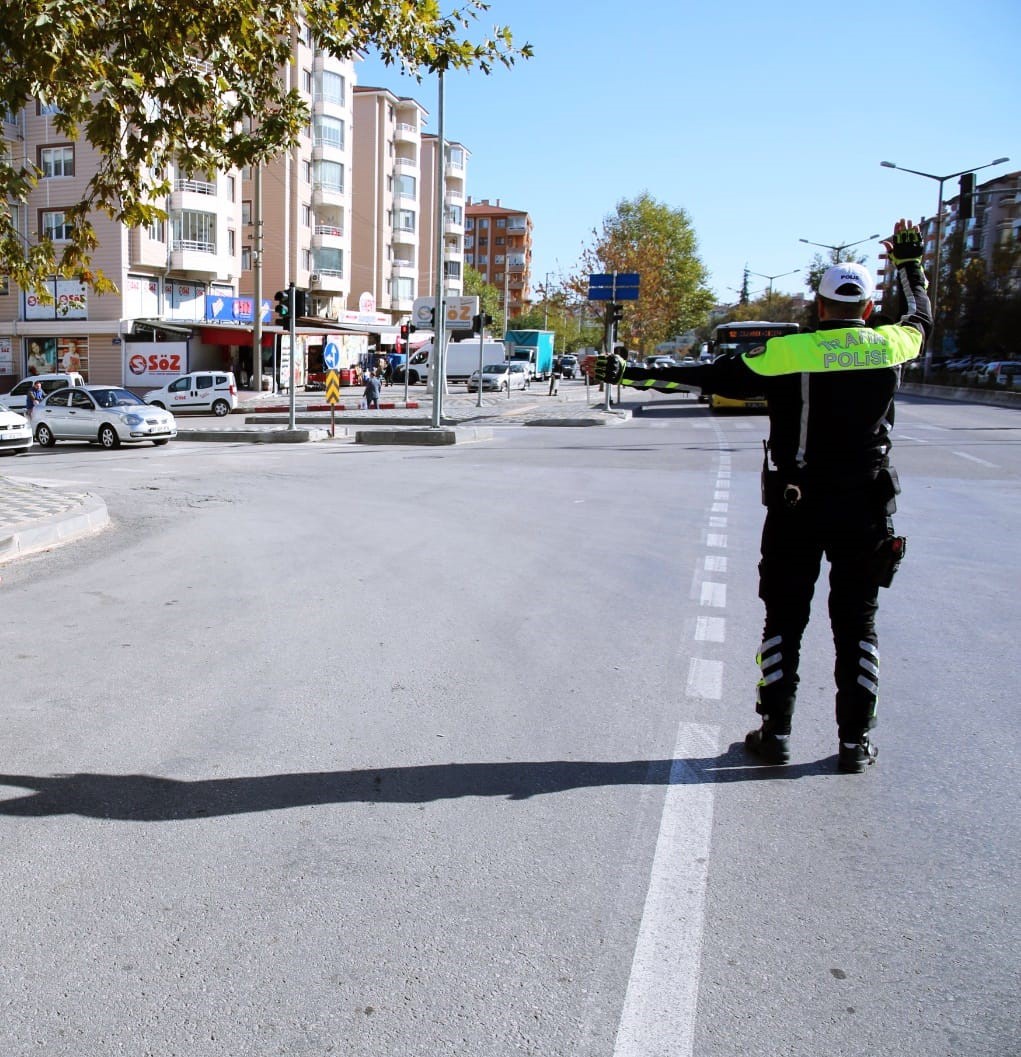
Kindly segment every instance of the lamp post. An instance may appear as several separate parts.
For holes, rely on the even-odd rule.
[[[822,244],[800,237],[799,242],[831,250],[835,255],[833,263],[838,263],[839,254],[848,249],[861,244],[878,239],[881,236],[877,233],[851,243],[834,245],[830,244]]]
[[[801,269],[795,269],[785,273],[780,273],[773,275],[768,275],[761,273],[757,273],[749,270],[748,274],[754,275],[768,280],[767,305],[767,312],[771,312],[771,305],[773,285],[773,280],[777,278],[799,273]]]
[[[937,181],[939,185],[938,204],[936,216],[936,225],[931,300],[933,319],[933,339],[926,350],[923,379],[928,380],[931,370],[934,347],[942,347],[942,334],[939,327],[938,302],[940,279],[940,265],[942,234],[943,202],[943,190],[945,181],[952,179],[1009,161],[1009,157],[1001,157],[989,163],[941,176],[904,167],[889,161],[881,161],[881,167],[897,169]]]

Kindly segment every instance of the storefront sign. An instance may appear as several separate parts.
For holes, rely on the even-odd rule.
[[[46,287],[51,299],[44,299],[41,295],[31,292],[25,293],[25,310],[24,319],[29,320],[47,320],[88,319],[88,298],[86,286],[78,280],[47,280]]]

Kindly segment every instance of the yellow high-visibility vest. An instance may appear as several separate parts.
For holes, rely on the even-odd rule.
[[[852,327],[793,334],[770,339],[762,352],[755,351],[741,356],[747,367],[759,376],[770,377],[800,373],[826,373],[894,367],[916,358],[922,347],[922,334],[916,328],[893,324],[872,328]]]

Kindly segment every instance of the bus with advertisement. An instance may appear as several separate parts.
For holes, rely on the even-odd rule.
[[[713,360],[723,356],[738,357],[763,345],[771,338],[799,332],[800,327],[797,323],[752,320],[729,322],[715,326],[710,344],[709,353]],[[707,401],[711,410],[731,409],[748,410],[766,410],[767,404],[765,395],[742,398],[726,397],[713,393],[708,395]]]

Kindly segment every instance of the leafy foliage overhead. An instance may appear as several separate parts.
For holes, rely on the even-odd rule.
[[[89,266],[98,239],[88,214],[99,211],[128,226],[143,225],[162,215],[157,202],[170,191],[166,176],[170,163],[179,163],[195,174],[209,174],[266,160],[292,145],[309,120],[308,106],[280,74],[290,59],[291,43],[306,25],[318,47],[343,60],[369,52],[417,77],[434,71],[477,68],[485,73],[533,54],[530,45],[515,47],[509,27],[496,27],[476,41],[468,33],[489,5],[483,0],[464,0],[458,8],[444,15],[437,0],[164,0],[6,0],[0,7],[0,108],[11,116],[38,99],[56,108],[54,127],[69,140],[86,139],[104,158],[81,200],[65,213],[70,235],[59,257],[48,239],[26,244],[6,203],[25,203],[40,174],[32,158],[0,157],[0,267],[21,285],[36,288],[51,273],[80,277],[101,291],[111,284]]]
[[[636,199],[619,201],[615,213],[605,216],[601,234],[594,231],[595,243],[583,252],[581,262],[583,272],[573,280],[572,287],[584,296],[588,273],[635,272],[640,274],[640,295],[638,300],[626,302],[619,335],[628,346],[644,351],[703,322],[714,300],[713,294],[707,285],[707,272],[698,255],[697,239],[685,210],[670,208],[643,191]]]

